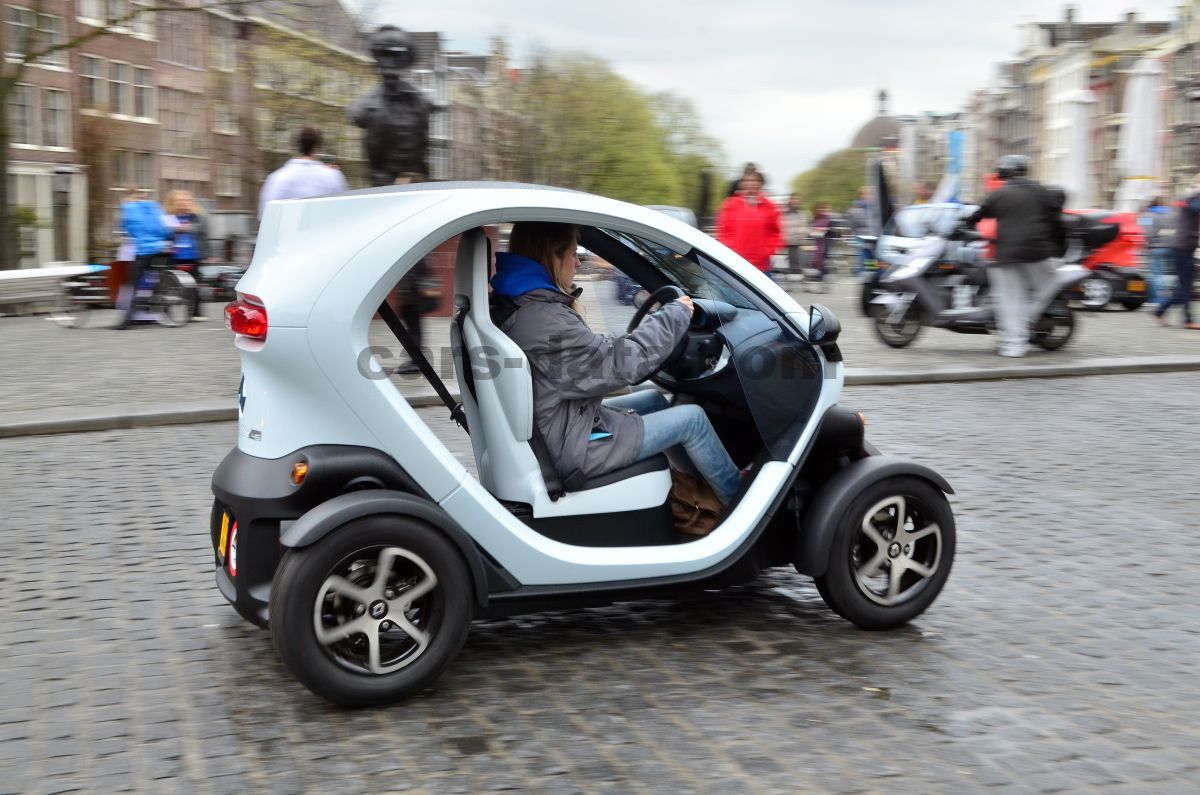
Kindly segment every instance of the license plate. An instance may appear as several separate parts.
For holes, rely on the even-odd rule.
[[[1146,289],[1146,283],[1142,280],[1129,280],[1127,289],[1134,292],[1144,292]]]
[[[228,512],[223,512],[222,514],[218,550],[219,557],[223,560],[226,555],[226,548],[230,526],[230,516]]]

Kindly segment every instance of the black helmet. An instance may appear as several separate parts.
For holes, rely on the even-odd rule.
[[[1015,177],[1024,177],[1028,175],[1029,169],[1029,160],[1026,156],[1009,154],[1002,157],[998,160],[996,167],[997,177],[1001,180],[1006,181]]]

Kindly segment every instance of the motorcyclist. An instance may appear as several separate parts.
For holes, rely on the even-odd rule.
[[[1022,155],[1006,155],[997,162],[997,176],[1003,182],[964,223],[972,227],[983,218],[996,218],[995,261],[988,269],[988,277],[996,307],[996,316],[1001,338],[999,355],[1009,357],[1025,356],[1030,338],[1030,327],[1053,296],[1055,263],[1051,260],[1064,254],[1065,232],[1062,225],[1061,212],[1065,198],[1061,191],[1050,189],[1028,178],[1029,160]]]

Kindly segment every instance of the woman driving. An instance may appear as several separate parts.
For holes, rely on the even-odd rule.
[[[534,419],[563,482],[599,476],[665,451],[675,468],[704,477],[724,505],[728,505],[741,485],[741,474],[722,444],[703,409],[696,405],[671,406],[660,390],[646,389],[604,400],[606,394],[641,382],[660,369],[686,333],[693,310],[692,300],[684,295],[648,315],[637,329],[623,336],[595,334],[575,308],[579,291],[572,283],[579,263],[576,251],[579,228],[570,224],[523,222],[513,225],[507,252],[496,254],[496,272],[491,281],[493,292],[510,300],[516,309],[498,325],[526,353],[531,366],[534,390]]]

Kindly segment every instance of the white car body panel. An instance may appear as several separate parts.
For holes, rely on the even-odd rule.
[[[725,246],[696,229],[650,209],[578,192],[524,187],[479,187],[459,189],[375,189],[326,198],[268,203],[253,263],[236,289],[262,299],[270,326],[265,344],[239,338],[246,393],[245,409],[239,427],[238,449],[250,455],[273,459],[312,444],[362,445],[385,451],[489,553],[523,584],[569,584],[636,579],[698,572],[725,559],[747,538],[770,503],[788,483],[826,408],[839,401],[843,367],[820,360],[825,369],[819,400],[796,447],[786,460],[763,464],[744,498],[712,534],[696,541],[664,547],[604,548],[570,546],[541,535],[512,515],[461,464],[422,421],[389,380],[367,378],[359,369],[371,318],[388,293],[413,264],[447,238],[486,224],[532,220],[583,223],[623,231],[684,251],[694,247],[737,276],[771,304],[804,336],[809,313],[770,279]],[[645,475],[644,500],[620,483],[533,504],[535,517],[627,510],[660,504],[666,485],[652,475]]]

